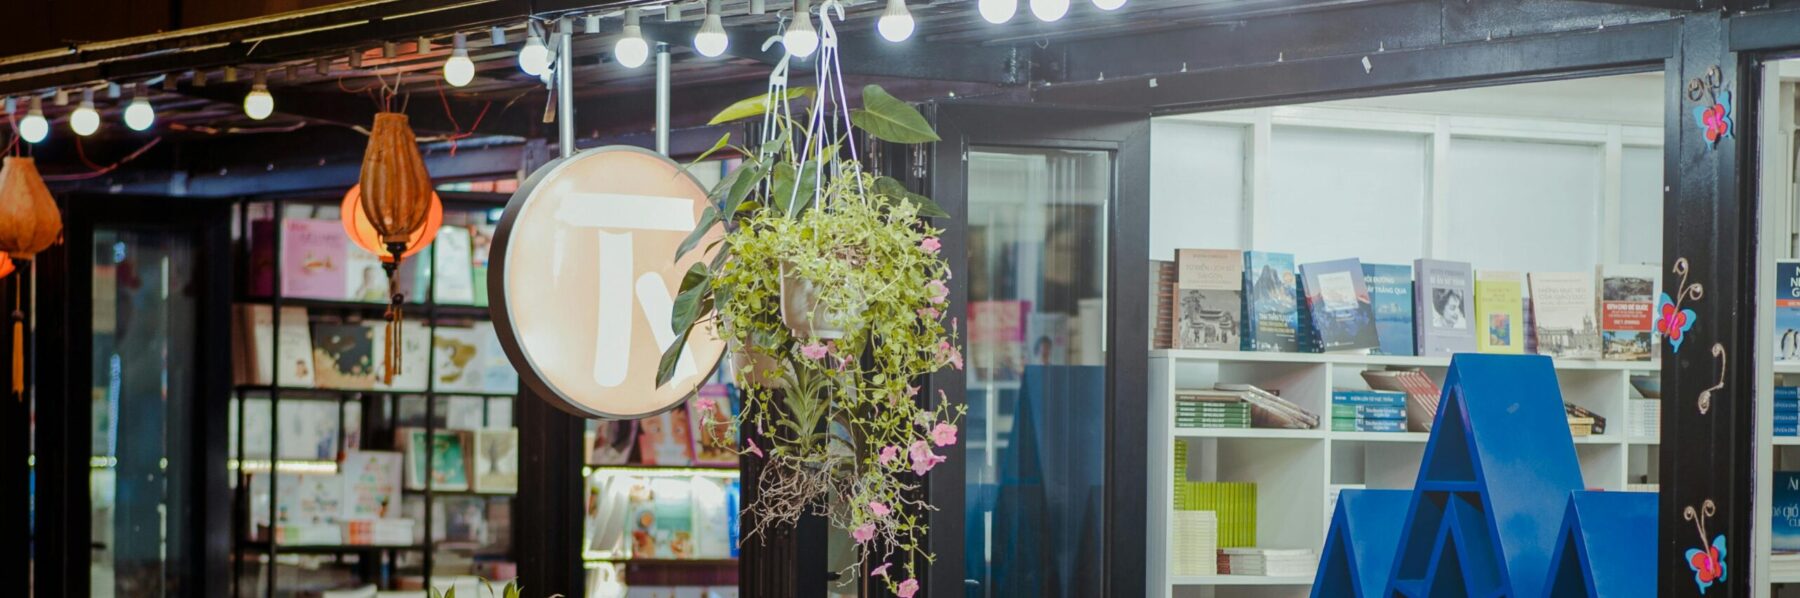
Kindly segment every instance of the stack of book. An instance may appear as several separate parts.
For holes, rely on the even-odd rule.
[[[1251,428],[1251,405],[1242,398],[1241,393],[1207,390],[1183,390],[1176,393],[1176,426],[1184,428]]]
[[[1660,438],[1661,420],[1661,404],[1659,400],[1647,399],[1632,399],[1627,401],[1627,436],[1633,438]]]
[[[1220,574],[1279,577],[1310,577],[1316,572],[1318,558],[1315,550],[1307,548],[1279,549],[1247,547],[1243,548],[1228,548],[1219,550],[1218,565]]]
[[[1606,419],[1602,416],[1581,406],[1565,402],[1565,413],[1573,436],[1601,435],[1605,433]]]
[[[1774,422],[1773,435],[1778,436],[1800,436],[1800,387],[1786,386],[1779,386],[1775,388]]]
[[[1430,432],[1437,413],[1441,391],[1433,379],[1423,371],[1416,369],[1390,369],[1386,370],[1364,370],[1361,375],[1370,388],[1376,390],[1402,392],[1406,395],[1407,430],[1413,432]]]
[[[1293,429],[1317,429],[1320,423],[1319,416],[1306,409],[1271,392],[1250,384],[1222,383],[1215,384],[1214,390],[1234,393],[1251,406],[1251,427],[1260,428]]]
[[[1340,432],[1407,432],[1407,394],[1398,392],[1370,390],[1353,390],[1339,389],[1332,392],[1332,430]]]
[[[1218,527],[1217,513],[1210,511],[1175,511],[1171,525],[1171,550],[1170,567],[1172,575],[1181,576],[1217,575]]]
[[[1177,482],[1175,511],[1210,511],[1216,513],[1218,546],[1224,548],[1251,546],[1256,545],[1257,489],[1255,483],[1227,482]]]

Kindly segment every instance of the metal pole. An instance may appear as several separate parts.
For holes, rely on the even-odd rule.
[[[670,86],[671,75],[670,70],[670,52],[667,43],[657,42],[657,54],[655,134],[657,151],[665,155],[669,155],[669,132],[671,91]]]
[[[565,17],[559,21],[556,82],[558,97],[558,117],[559,153],[562,158],[570,158],[575,152],[574,104],[572,68],[573,61],[571,21]]]

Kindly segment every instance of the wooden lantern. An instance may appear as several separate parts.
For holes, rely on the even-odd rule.
[[[24,157],[6,157],[0,169],[0,251],[5,252],[5,270],[10,273],[14,267],[12,259],[30,260],[58,240],[63,232],[60,213],[32,158]],[[12,299],[12,390],[20,401],[24,396],[24,319],[22,294],[16,292]]]
[[[392,259],[382,261],[389,276],[391,299],[387,312],[386,350],[384,354],[384,381],[389,383],[401,370],[403,343],[401,332],[403,294],[396,278],[401,260],[405,258],[417,232],[426,226],[434,196],[429,176],[406,116],[398,113],[377,113],[363,161],[360,179],[361,211]]]
[[[359,184],[347,191],[340,208],[340,216],[347,235],[359,247],[385,261],[392,261],[392,255],[381,241],[381,237],[363,212]],[[401,258],[406,258],[415,255],[433,242],[443,222],[443,209],[441,200],[434,191],[431,195],[429,210],[425,225],[413,234]]]

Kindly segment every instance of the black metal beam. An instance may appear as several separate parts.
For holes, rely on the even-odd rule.
[[[1718,0],[1582,0],[1593,3],[1679,11],[1698,11],[1718,9],[1722,3]]]
[[[847,76],[885,77],[946,81],[974,82],[998,85],[1020,85],[1027,82],[1019,50],[1011,46],[992,46],[937,42],[927,43],[893,44],[869,34],[839,36],[841,72]],[[729,43],[725,56],[752,60],[769,65],[777,64],[784,56],[784,50],[777,44],[763,50],[764,43],[775,33],[772,29],[739,28],[728,30]],[[677,46],[690,46],[698,25],[657,23],[642,25],[646,40]],[[790,61],[793,72],[811,72],[818,54]]]
[[[1727,23],[1727,37],[1729,50],[1737,52],[1771,51],[1800,49],[1800,9],[1755,12],[1733,16]]]

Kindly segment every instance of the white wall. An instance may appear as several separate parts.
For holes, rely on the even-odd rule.
[[[1150,257],[1169,261],[1184,240],[1202,237],[1209,247],[1237,247],[1241,245],[1240,230],[1243,216],[1248,130],[1241,125],[1218,125],[1158,119],[1152,122],[1151,145],[1151,192],[1153,211],[1150,226]]]
[[[1271,191],[1265,211],[1274,222],[1258,242],[1258,248],[1295,252],[1298,264],[1354,257],[1377,263],[1410,263],[1423,249],[1423,213],[1428,192],[1429,136],[1415,134],[1286,126],[1274,127],[1269,154]]]
[[[1522,271],[1592,271],[1599,260],[1601,231],[1598,225],[1603,176],[1601,149],[1597,146],[1476,139],[1453,139],[1450,150],[1449,189],[1449,259],[1474,263],[1477,268]]]

